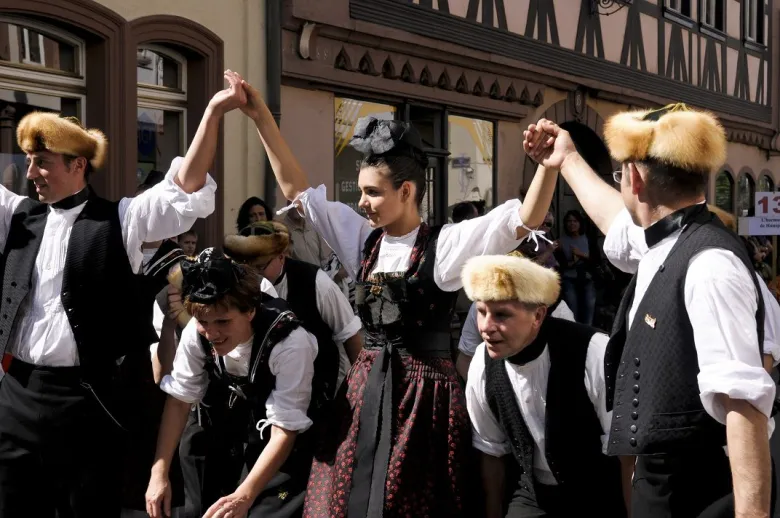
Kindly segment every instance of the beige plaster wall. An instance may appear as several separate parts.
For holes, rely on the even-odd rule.
[[[245,79],[264,92],[266,88],[264,9],[264,0],[168,0],[164,1],[144,0],[96,0],[127,20],[159,14],[181,16],[205,26],[224,41],[224,66],[242,74]],[[239,112],[227,114],[224,123],[224,182],[219,186],[224,200],[225,232],[234,231],[236,213],[241,203],[249,196],[263,196],[264,152],[251,122]],[[199,117],[203,114],[188,113],[188,117]]]

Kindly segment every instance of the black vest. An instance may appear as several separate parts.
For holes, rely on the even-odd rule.
[[[600,516],[611,517],[624,516],[625,510],[621,491],[620,468],[618,460],[602,454],[602,427],[584,383],[585,367],[588,348],[593,335],[598,332],[595,328],[548,316],[540,334],[546,338],[550,362],[550,367],[546,395],[545,440],[545,458],[561,490],[571,504],[587,510],[589,502],[599,502]],[[535,491],[533,464],[535,442],[523,418],[503,360],[493,360],[485,350],[486,396],[491,409],[508,438],[517,463],[521,486],[533,495]]]
[[[90,190],[89,199],[72,227],[64,270],[61,297],[77,346],[83,379],[99,391],[110,382],[116,371],[116,361],[133,349],[146,348],[158,338],[150,320],[144,318],[147,312],[142,306],[144,298],[125,251],[117,203],[100,198]],[[20,306],[31,289],[32,275],[37,255],[41,245],[49,206],[27,198],[20,205],[13,216],[5,249],[1,261],[3,274],[2,295],[0,302],[0,354],[7,349],[9,336],[18,319]],[[108,322],[116,322],[118,317],[121,321],[121,333],[114,332],[106,326]]]
[[[699,368],[692,327],[685,306],[684,285],[691,258],[705,249],[718,248],[730,251],[743,262],[753,282],[759,301],[755,324],[758,332],[757,349],[762,350],[764,330],[764,307],[761,292],[745,249],[739,239],[707,210],[686,226],[664,262],[659,268],[637,308],[630,330],[626,331],[628,313],[634,297],[636,275],[627,289],[617,313],[612,335],[605,356],[605,370],[608,408],[614,411],[608,451],[610,455],[628,455],[689,452],[694,449],[705,449],[726,445],[725,427],[709,416],[701,403],[697,377]]]
[[[248,376],[240,377],[232,375],[226,371],[223,359],[215,354],[210,343],[201,334],[200,341],[206,356],[205,368],[209,377],[209,386],[200,407],[203,426],[213,432],[211,437],[231,446],[231,450],[247,456],[257,456],[268,443],[271,433],[270,427],[261,434],[257,427],[259,421],[266,419],[266,402],[274,388],[276,379],[270,370],[269,359],[274,347],[301,325],[284,300],[263,295],[252,323],[254,331],[254,340],[250,359]],[[307,476],[311,466],[313,451],[310,429],[297,437],[293,451],[280,470],[289,475]],[[256,458],[247,459],[247,465],[251,467]],[[246,450],[240,445],[247,445]]]
[[[318,352],[315,362],[316,382],[318,386],[313,388],[313,392],[327,395],[331,400],[335,395],[339,370],[340,356],[338,348],[333,340],[333,331],[323,320],[316,303],[316,278],[319,268],[311,264],[298,260],[287,258],[285,262],[285,273],[288,285],[287,302],[290,308],[301,322],[302,326],[316,338],[318,343]]]

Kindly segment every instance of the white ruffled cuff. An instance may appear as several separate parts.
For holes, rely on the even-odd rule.
[[[274,425],[285,430],[291,431],[304,432],[313,424],[305,412],[295,409],[283,410],[272,407],[267,407],[266,419],[258,421],[257,428],[262,433],[265,428]]]
[[[217,184],[211,176],[207,174],[205,185],[199,190],[192,193],[186,193],[175,181],[175,176],[177,175],[183,161],[183,157],[176,157],[172,162],[164,181],[161,186],[162,191],[161,195],[174,209],[179,214],[185,217],[196,218],[205,218],[215,211],[215,196],[217,188]]]
[[[711,365],[705,366],[698,375],[698,381],[702,403],[706,412],[719,422],[725,425],[726,421],[726,411],[722,404],[718,403],[716,398],[717,394],[723,394],[733,399],[738,399],[747,401],[769,418],[775,397],[775,384],[767,372],[761,367],[755,367],[736,360],[730,360]]]
[[[511,449],[509,443],[494,443],[486,441],[480,437],[478,433],[473,433],[472,446],[481,452],[496,457],[501,457],[510,453]]]
[[[188,404],[198,404],[202,399],[205,394],[189,390],[176,380],[170,375],[165,375],[160,384],[160,389],[164,392],[177,399]]]

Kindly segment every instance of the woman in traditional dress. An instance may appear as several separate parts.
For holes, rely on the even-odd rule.
[[[451,353],[449,328],[463,264],[474,255],[509,253],[528,235],[536,236],[529,227],[541,224],[550,205],[558,172],[539,170],[528,190],[525,206],[515,199],[496,207],[488,215],[434,229],[421,221],[420,208],[426,190],[425,171],[429,164],[418,132],[405,123],[364,118],[357,123],[351,145],[366,155],[359,174],[360,206],[367,214],[367,220],[346,205],[327,201],[324,185],[314,189],[282,137],[260,94],[244,81],[249,99],[243,111],[254,120],[284,195],[301,212],[334,251],[350,277],[356,281],[356,304],[365,329],[365,347],[351,369],[335,407],[332,432],[324,435],[309,478],[304,515],[308,518],[365,518],[419,516],[456,518],[464,515],[464,501],[478,483],[466,484],[464,469],[471,449],[469,419]],[[548,144],[546,136],[540,135],[532,145]]]
[[[163,378],[161,389],[168,393],[159,433],[156,457],[146,495],[147,511],[152,518],[171,516],[169,472],[172,459],[189,416],[192,425],[191,405],[198,405],[197,418],[204,429],[200,440],[204,461],[201,494],[202,509],[197,515],[209,518],[295,518],[301,515],[312,455],[305,432],[313,424],[309,416],[317,345],[314,337],[303,329],[284,301],[262,295],[257,272],[207,248],[194,261],[184,260],[181,264],[180,287],[184,301],[183,310],[194,316],[182,333],[171,373]],[[181,305],[180,298],[171,296],[172,310]]]

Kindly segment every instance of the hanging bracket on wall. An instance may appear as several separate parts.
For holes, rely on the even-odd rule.
[[[632,0],[590,0],[591,4],[591,15],[598,15],[609,16],[619,11],[632,3]]]
[[[299,44],[299,53],[303,59],[312,59],[313,41],[313,37],[316,26],[316,24],[311,22],[306,22],[301,32]]]

